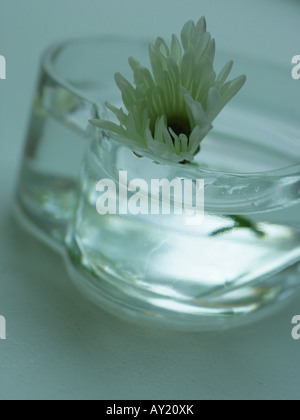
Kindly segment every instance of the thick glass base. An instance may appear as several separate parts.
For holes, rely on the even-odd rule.
[[[135,323],[181,331],[215,331],[224,330],[249,324],[271,315],[286,305],[300,290],[299,276],[300,272],[300,263],[295,264],[269,277],[262,277],[251,284],[242,286],[226,293],[226,286],[210,296],[203,297],[196,300],[177,300],[172,297],[158,295],[151,291],[132,290],[135,288],[116,286],[116,279],[107,272],[103,270],[99,279],[99,272],[95,275],[85,269],[79,262],[76,255],[69,254],[67,260],[67,267],[74,283],[81,292],[91,301],[112,314]]]

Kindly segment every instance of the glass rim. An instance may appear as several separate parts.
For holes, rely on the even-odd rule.
[[[264,178],[270,180],[278,178],[294,178],[299,175],[295,182],[300,180],[300,163],[295,164],[282,168],[270,171],[245,172],[245,173],[230,171],[221,171],[202,168],[194,162],[188,164],[184,164],[169,160],[160,156],[154,155],[150,150],[124,142],[120,139],[116,139],[110,136],[102,129],[95,127],[96,130],[100,133],[99,142],[106,140],[113,142],[119,147],[123,147],[131,151],[135,154],[137,158],[146,158],[154,163],[178,169],[178,173],[183,173],[188,172],[190,177],[197,179],[202,176],[207,179],[212,177],[214,178],[221,177],[243,179],[249,178],[254,179],[260,179]],[[289,172],[297,167],[299,172]]]
[[[54,70],[53,66],[53,62],[61,52],[70,46],[77,43],[96,42],[107,42],[138,43],[147,45],[151,40],[144,38],[139,38],[132,36],[121,37],[121,35],[98,35],[92,36],[76,37],[59,40],[51,44],[45,50],[41,57],[40,64],[43,71],[55,82],[62,87],[76,94],[80,98],[84,100],[92,105],[97,105],[92,99],[85,95],[83,91],[77,88],[62,77],[59,73]]]
[[[43,71],[58,85],[76,95],[79,99],[83,100],[98,109],[98,104],[93,99],[88,97],[81,89],[75,86],[53,69],[53,64],[58,55],[70,46],[79,43],[97,42],[101,43],[106,42],[117,42],[125,44],[131,43],[138,44],[147,46],[152,40],[147,37],[142,38],[133,36],[124,36],[117,34],[115,35],[96,35],[80,37],[72,37],[54,42],[46,49],[42,55],[40,65]],[[247,172],[225,171],[198,167],[192,162],[189,164],[183,165],[155,155],[149,149],[144,149],[138,145],[134,146],[116,139],[111,140],[120,143],[123,147],[127,147],[133,151],[142,152],[144,157],[151,159],[163,165],[170,165],[182,170],[192,171],[196,175],[210,176],[214,175],[235,177],[240,178],[252,178],[265,177],[269,179],[274,178],[290,178],[300,175],[300,161],[287,166],[265,171]],[[255,60],[260,62],[265,66],[271,66],[283,71],[284,67],[274,60],[259,58]],[[251,56],[244,52],[238,52],[239,57],[245,60],[250,60]],[[220,48],[219,53],[223,53],[230,54],[226,48]],[[105,130],[97,129],[103,133]],[[108,139],[112,137],[107,135]]]

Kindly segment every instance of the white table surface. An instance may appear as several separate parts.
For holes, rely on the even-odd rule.
[[[300,53],[300,2],[296,0],[132,0],[0,0],[0,54],[6,56],[8,80],[0,82],[0,312],[7,319],[7,340],[0,341],[0,399],[259,399],[298,399],[300,395],[300,342],[291,339],[291,318],[300,312],[300,298],[296,299],[289,307],[272,317],[249,327],[229,332],[208,334],[161,332],[127,324],[90,305],[72,286],[60,257],[20,229],[12,217],[11,207],[37,73],[39,56],[45,47],[55,40],[76,35],[116,33],[152,37],[177,32],[186,20],[206,14],[211,32],[215,35],[219,46],[231,47],[233,54],[244,49],[257,56],[270,58],[283,63]]]

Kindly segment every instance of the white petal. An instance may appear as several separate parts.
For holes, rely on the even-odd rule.
[[[157,119],[155,124],[154,135],[154,139],[160,142],[163,142],[163,135],[165,124],[165,119],[163,115],[162,117],[158,118]]]
[[[132,105],[135,103],[136,99],[135,91],[132,85],[119,73],[118,72],[115,76],[115,80],[117,85],[121,91],[122,93],[122,97],[124,104],[128,110],[131,109]]]
[[[181,134],[179,137],[181,142],[181,146],[182,152],[186,152],[188,148],[188,139],[186,135],[185,134]]]
[[[127,120],[127,116],[124,112],[122,108],[120,109],[117,108],[107,102],[105,104],[108,109],[109,109],[115,114],[122,125],[125,125]]]
[[[206,20],[204,16],[202,16],[197,23],[196,27],[196,31],[197,37],[200,37],[206,32],[207,26]]]
[[[209,119],[204,110],[202,106],[199,102],[194,101],[192,97],[188,94],[184,94],[184,97],[187,108],[189,112],[190,117],[192,117],[192,122],[194,126],[198,125],[201,127],[205,126],[210,123]]]
[[[164,39],[160,37],[158,37],[156,41],[155,46],[160,52],[162,54],[166,57],[170,56],[170,52],[169,48],[166,43]]]
[[[223,108],[238,92],[243,86],[245,84],[246,80],[246,76],[243,75],[239,77],[230,82],[229,82],[223,86],[224,92],[222,95],[222,90],[221,88],[222,104]]]
[[[178,155],[181,151],[181,143],[179,138],[178,137],[175,139],[175,143],[174,146],[175,144],[175,149]]]
[[[215,86],[209,89],[207,104],[207,108],[206,112],[208,117],[210,121],[213,121],[216,116],[218,115],[220,107],[222,102],[222,98],[219,92]]]
[[[178,66],[180,65],[182,54],[180,42],[175,34],[172,35],[171,54],[172,58],[173,58],[177,65]]]
[[[202,128],[198,127],[200,126],[195,127],[190,136],[189,141],[188,150],[193,154],[196,152],[198,147],[202,141],[207,135],[212,128],[212,126],[211,125],[207,125]]]
[[[224,84],[226,81],[233,67],[233,61],[231,61],[227,63],[221,71],[217,79],[217,80],[220,84]]]
[[[193,81],[194,73],[194,63],[195,65],[194,55],[192,50],[189,50],[184,53],[182,60],[181,67],[181,80],[182,86],[183,86],[188,90],[190,90]]]
[[[184,25],[184,26],[181,33],[181,38],[182,44],[184,49],[187,50],[194,38],[196,30],[195,23],[191,20]]]
[[[162,81],[163,81],[164,75],[164,71],[167,70],[166,58],[161,54],[159,52],[156,47],[152,44],[150,44],[149,49],[149,55],[153,74],[155,82],[158,84]]]
[[[90,123],[95,126],[104,130],[116,133],[116,134],[120,134],[120,135],[125,133],[125,130],[120,126],[112,122],[104,120],[99,120],[95,119],[97,120],[89,120]]]

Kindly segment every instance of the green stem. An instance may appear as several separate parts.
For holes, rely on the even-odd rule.
[[[211,233],[210,236],[214,237],[215,236],[238,229],[248,229],[250,230],[259,237],[262,238],[265,236],[265,232],[259,229],[259,228],[256,223],[253,222],[247,218],[242,216],[236,215],[227,216],[232,219],[234,223],[235,224],[231,227],[226,227],[218,229]]]

